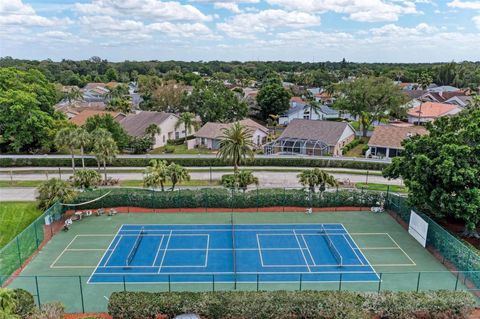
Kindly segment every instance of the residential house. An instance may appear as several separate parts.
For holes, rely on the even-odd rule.
[[[200,146],[213,150],[218,150],[220,146],[220,142],[225,130],[231,127],[233,123],[224,123],[208,122],[195,133],[195,139],[189,141],[188,146],[189,149]],[[267,128],[250,119],[245,119],[238,122],[243,126],[246,127],[248,131],[252,136],[252,143],[257,147],[259,147],[265,143],[269,132]]]
[[[463,108],[467,107],[471,100],[472,100],[472,96],[454,96],[444,101],[444,103],[453,104]]]
[[[176,128],[177,123],[179,119],[175,114],[163,112],[143,111],[127,115],[120,123],[120,124],[130,136],[137,137],[142,137],[146,135],[146,130],[150,125],[154,124],[160,128],[160,133],[155,135],[155,140],[153,148],[161,147],[166,145],[168,140],[172,140],[182,138],[184,138],[186,134],[185,126],[183,124]],[[193,131],[188,133],[194,133]]]
[[[287,125],[294,119],[299,119],[320,120],[331,119],[339,117],[339,113],[335,110],[326,105],[320,105],[317,109],[308,104],[304,103],[299,103],[295,102],[296,107],[291,107],[286,113],[280,116],[279,121],[279,125]]]
[[[462,109],[456,105],[443,103],[427,102],[423,102],[419,106],[412,108],[407,111],[407,117],[409,123],[422,124],[433,121],[438,118],[444,116],[453,115],[459,113]]]
[[[69,119],[70,122],[78,126],[81,126],[85,124],[88,119],[96,115],[98,115],[102,116],[108,114],[112,116],[117,122],[121,122],[126,116],[126,115],[120,112],[101,111],[95,110],[91,110],[87,109],[80,112],[76,115]]]
[[[428,91],[433,92],[438,92],[436,93],[443,92],[451,92],[460,91],[460,89],[452,86],[444,85],[446,86],[440,86],[430,87],[429,86]]]
[[[429,132],[422,126],[415,126],[411,125],[405,126],[387,125],[383,125],[375,128],[371,137],[368,143],[369,148],[366,152],[365,156],[368,158],[370,157],[391,158],[399,156],[404,149],[401,144],[403,140],[415,135],[424,135]]]
[[[264,146],[264,151],[266,155],[281,154],[287,154],[310,155],[320,156],[327,155],[341,156],[343,147],[355,139],[355,130],[348,122],[323,121],[319,121],[303,119],[293,119],[278,139]]]
[[[459,91],[443,92],[427,92],[420,97],[419,99],[425,102],[429,102],[428,101],[432,102],[445,103],[445,102],[453,97],[458,96],[466,96],[465,92],[460,90]]]

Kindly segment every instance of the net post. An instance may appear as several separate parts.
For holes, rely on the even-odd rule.
[[[38,280],[38,276],[33,277],[35,278],[35,283],[37,299],[38,306],[40,309],[41,305],[41,301],[39,300],[41,300],[40,296]]]
[[[19,268],[23,268],[22,265],[21,253],[19,241],[19,237],[17,234],[16,238],[17,250],[18,254]]]
[[[419,272],[418,275],[417,279],[417,283],[416,292],[420,291],[419,290],[421,276],[421,272]]]
[[[380,293],[381,289],[382,277],[383,273],[380,273],[379,276],[379,281],[378,286],[377,293]]]
[[[340,273],[339,284],[338,291],[341,291],[342,289],[342,283],[343,277],[343,273]]]
[[[84,298],[82,284],[81,276],[78,276],[79,281],[79,285],[81,301],[82,309],[82,313],[85,313],[85,309]]]

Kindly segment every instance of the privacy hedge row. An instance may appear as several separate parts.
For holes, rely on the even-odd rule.
[[[310,167],[352,168],[357,169],[381,170],[387,166],[387,163],[368,162],[368,161],[318,159],[306,158],[279,158],[274,157],[270,158],[257,158],[248,161],[245,165],[254,166]],[[71,166],[71,159],[67,158],[63,159],[55,158],[37,158],[33,159],[23,158],[16,159],[4,158],[0,160],[0,167],[24,167],[28,166],[45,167],[67,167]],[[228,164],[218,158],[202,158],[164,158],[168,162],[174,162],[183,166],[204,167],[209,167],[228,166]],[[118,158],[108,165],[114,167],[146,167],[149,163],[150,159],[146,158]],[[86,158],[85,165],[92,167],[97,167],[97,161],[93,158]],[[80,167],[81,161],[78,157],[75,162]]]
[[[189,190],[166,191],[164,192],[145,189],[127,188],[117,188],[113,189],[102,189],[80,193],[74,203],[81,203],[93,200],[108,192],[109,194],[97,201],[83,205],[78,209],[91,209],[103,207],[118,207],[125,206],[151,208],[245,208],[281,206],[322,207],[355,206],[356,207],[373,206],[383,198],[383,193],[357,190],[333,190],[322,193],[310,193],[304,190],[296,189],[254,189],[246,192],[229,190],[220,188]]]
[[[161,293],[135,292],[114,292],[109,299],[108,311],[115,318],[129,319],[144,318],[154,318],[159,314],[166,315],[170,318],[183,313],[197,313],[203,318],[214,319],[218,318],[253,319],[320,319],[325,318],[359,319],[372,317],[401,319],[426,318],[434,319],[439,318],[467,318],[475,305],[475,301],[472,295],[466,292],[437,291],[429,292],[409,292],[370,294],[345,291],[300,291],[240,292],[183,292]]]

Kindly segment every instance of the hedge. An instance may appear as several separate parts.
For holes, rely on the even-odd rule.
[[[116,318],[128,319],[145,318],[154,318],[158,315],[165,315],[169,318],[185,313],[194,313],[209,319],[223,318],[248,319],[317,319],[328,318],[357,319],[377,317],[382,318],[408,319],[417,318],[467,318],[475,306],[475,301],[472,295],[467,292],[435,291],[429,292],[382,292],[378,294],[347,291],[267,291],[256,292],[250,291],[223,292],[165,292],[154,293],[146,292],[115,292],[110,296],[108,307],[109,314]]]
[[[293,167],[317,167],[346,168],[376,170],[381,170],[386,167],[389,163],[371,162],[363,160],[337,160],[309,158],[283,158],[273,157],[271,158],[256,158],[252,160],[247,160],[245,166],[270,166]],[[0,158],[0,167],[24,167],[28,166],[41,167],[71,167],[71,158],[50,158],[20,158],[16,159],[8,158]],[[209,167],[228,166],[228,164],[218,158],[204,158],[200,157],[196,158],[163,158],[168,162],[174,162],[183,166],[202,167]],[[108,165],[111,167],[144,167],[148,165],[150,160],[149,158],[118,158]],[[85,158],[85,165],[91,167],[97,167],[97,161],[93,158]],[[77,166],[81,166],[81,159],[76,157],[75,162]]]
[[[193,190],[188,189],[165,192],[134,188],[114,188],[112,189],[101,189],[80,193],[73,202],[77,204],[91,201],[110,191],[110,193],[99,200],[79,206],[78,209],[92,209],[104,207],[121,207],[125,206],[151,208],[244,208],[286,206],[315,207],[336,207],[343,206],[366,207],[374,206],[383,200],[384,193],[356,190],[333,190],[322,193],[313,193],[300,189],[255,189],[244,192],[228,190],[223,188],[205,188]]]

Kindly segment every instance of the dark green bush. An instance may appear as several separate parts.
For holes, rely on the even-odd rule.
[[[173,145],[168,145],[164,146],[164,152],[167,153],[174,153],[175,151],[175,146]]]
[[[349,291],[268,291],[255,292],[239,291],[233,292],[175,292],[171,293],[123,292],[114,292],[110,297],[108,307],[109,314],[116,318],[128,319],[145,318],[154,318],[159,314],[166,315],[170,318],[183,313],[195,313],[205,318],[212,319],[220,318],[251,319],[292,319],[296,318],[309,319],[335,318],[354,319],[371,318],[375,316],[382,318],[402,319],[425,318],[455,318],[459,319],[466,318],[475,306],[475,301],[472,295],[466,292],[456,292],[440,291],[416,293],[412,292],[369,294]]]
[[[14,289],[16,304],[15,314],[22,318],[29,318],[30,316],[34,311],[36,306],[35,305],[34,299],[31,293],[25,290],[21,289]]]
[[[344,160],[328,159],[306,158],[302,157],[296,158],[286,158],[271,157],[267,158],[256,158],[252,160],[247,160],[245,166],[273,166],[296,167],[318,167],[347,168],[376,170],[381,170],[387,166],[387,163],[356,160]],[[63,159],[55,158],[38,158],[34,159],[24,158],[15,159],[7,158],[2,158],[0,161],[0,167],[22,167],[26,166],[47,167],[71,167],[71,159],[67,158]],[[164,158],[168,163],[174,162],[183,166],[202,167],[206,167],[211,166],[215,167],[222,166],[228,166],[228,164],[218,158],[210,157],[206,158],[200,157],[194,157],[190,158]],[[108,166],[112,167],[147,167],[151,158],[144,158],[117,158]],[[84,160],[87,167],[97,167],[97,161],[93,158],[88,158]],[[81,166],[81,158],[76,158],[76,165]]]
[[[358,139],[355,139],[344,147],[343,149],[343,153],[345,153],[362,143],[362,140],[360,138],[356,138]]]

